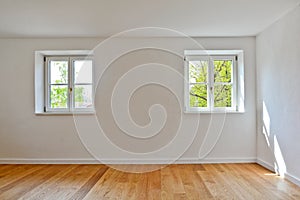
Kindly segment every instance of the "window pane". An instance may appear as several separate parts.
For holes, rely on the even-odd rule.
[[[207,107],[207,85],[201,84],[197,84],[193,85],[190,85],[190,107]]]
[[[232,79],[232,60],[214,60],[214,82],[217,82],[230,83]]]
[[[64,83],[68,83],[68,61],[50,61],[50,78],[51,84],[57,84]]]
[[[51,85],[50,88],[50,107],[53,108],[67,108],[68,106],[68,86],[64,85],[64,86]]]
[[[92,60],[75,60],[74,63],[74,67],[75,83],[92,83]]]
[[[232,93],[232,85],[215,85],[214,90],[214,106],[217,107],[231,107],[232,105],[232,97],[231,99]]]
[[[75,89],[74,93],[75,99],[75,108],[91,108],[93,106],[92,97],[92,85],[75,85]]]
[[[205,83],[207,82],[207,78],[208,72],[207,73],[208,67],[208,61],[189,61],[189,79],[191,83],[203,82]]]

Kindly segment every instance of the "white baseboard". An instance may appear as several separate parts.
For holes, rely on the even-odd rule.
[[[102,164],[157,164],[188,164],[223,163],[254,163],[256,162],[256,158],[208,158],[204,159],[192,158],[180,158],[174,162],[172,161],[174,160],[162,159],[148,159],[144,160],[126,159],[107,159],[101,160],[101,162],[97,160],[92,158],[76,159],[38,159],[16,158],[0,158],[0,164]]]
[[[256,163],[264,167],[273,172],[275,172],[275,169],[273,165],[258,158],[256,159]]]
[[[100,162],[96,160],[91,158],[85,159],[55,159],[51,158],[47,159],[25,158],[0,158],[0,164],[101,164]]]
[[[300,178],[297,177],[287,172],[284,174],[284,178],[299,186],[300,186]],[[257,163],[262,166],[268,169],[273,172],[275,172],[274,166],[271,164],[264,161],[260,159],[257,159]]]
[[[184,161],[183,165],[184,164],[186,163],[197,164],[202,164],[225,163],[254,163],[256,162],[256,158],[254,157],[248,157],[244,158],[207,158],[203,159],[193,158],[185,159],[187,158],[181,158],[177,161],[179,162]]]
[[[291,174],[286,172],[284,176],[286,179],[299,186],[300,188],[300,178],[297,177],[292,175]]]

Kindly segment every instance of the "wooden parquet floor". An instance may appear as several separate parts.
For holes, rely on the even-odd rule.
[[[262,200],[289,199],[300,200],[300,187],[278,176],[266,169],[256,164],[184,164],[180,165],[170,165],[166,167],[152,172],[144,173],[129,173],[118,171],[105,165],[0,165],[0,200],[14,200],[19,199],[42,200],[46,199],[61,200],[73,199],[74,200],[90,200],[99,199],[103,200],[118,199],[152,200],[169,199],[189,199],[193,200],[204,199],[244,199],[249,200],[253,199]],[[144,167],[142,165],[129,167]]]

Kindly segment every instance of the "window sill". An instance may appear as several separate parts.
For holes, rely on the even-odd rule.
[[[97,112],[95,111],[82,111],[66,112],[60,112],[55,111],[51,112],[47,112],[35,113],[35,115],[93,115]]]
[[[244,111],[234,111],[230,110],[226,111],[192,111],[188,110],[190,111],[184,111],[185,114],[242,114],[246,112]]]

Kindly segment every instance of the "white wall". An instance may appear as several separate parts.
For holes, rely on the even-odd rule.
[[[46,50],[93,49],[101,39],[94,38],[74,39],[0,39],[0,89],[1,93],[0,108],[0,159],[4,160],[13,159],[75,159],[87,159],[92,158],[81,143],[75,129],[72,116],[42,116],[34,114],[34,51],[39,50]],[[242,37],[240,38],[198,38],[197,41],[201,43],[206,49],[243,49],[245,57],[245,108],[246,112],[241,114],[227,114],[223,130],[220,139],[208,157],[211,161],[215,160],[224,161],[250,161],[256,159],[256,118],[255,101],[256,97],[255,86],[255,37]],[[196,159],[204,136],[208,128],[211,115],[201,115],[201,126],[193,143],[183,156],[186,159]],[[141,123],[147,122],[146,113],[133,109],[132,114]],[[191,46],[188,46],[178,38],[168,38],[182,50],[195,48]],[[133,107],[143,108],[143,104],[140,102],[146,101],[145,97],[141,93],[136,95],[136,101],[133,99]],[[154,91],[155,88],[147,88],[151,91],[147,99],[151,99],[154,95],[161,94],[156,97],[161,99],[163,102],[167,102],[161,91]],[[117,130],[111,121],[104,116],[103,120],[107,128],[113,132]],[[173,60],[173,64],[180,73],[183,73],[182,60]],[[122,140],[120,142],[120,137],[115,137],[116,142],[125,148],[130,148],[133,144],[129,144]],[[155,53],[147,52],[139,54],[139,59],[142,63],[145,56],[150,55],[155,56]],[[182,115],[178,112],[172,114],[169,123],[176,124],[176,115]],[[164,131],[169,134],[173,134],[170,124]],[[191,114],[187,114],[183,116],[189,118],[193,118],[197,116]],[[183,88],[181,81],[177,86]],[[146,148],[153,148],[150,144]],[[156,55],[160,60],[160,55]],[[154,97],[153,101],[157,101]]]
[[[300,124],[300,108],[299,104],[300,94],[299,90],[300,82],[299,76],[300,68],[299,60],[300,56],[300,7],[297,8],[257,36],[257,70],[258,106],[258,116],[257,154],[258,158],[262,164],[268,165],[272,168],[276,168],[282,174],[287,173],[288,177],[298,179],[298,185],[300,182]]]

